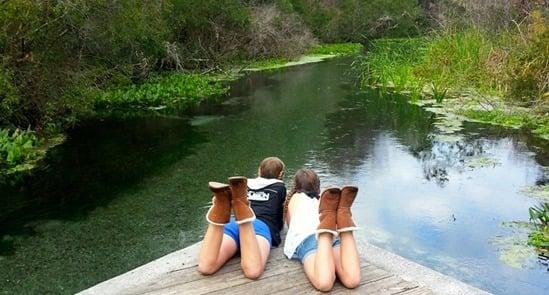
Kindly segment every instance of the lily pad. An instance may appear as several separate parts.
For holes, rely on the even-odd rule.
[[[549,201],[549,185],[533,185],[535,186],[526,187],[521,190],[521,192],[532,197],[542,200],[547,201]]]
[[[496,159],[491,157],[485,156],[476,156],[470,158],[466,160],[466,165],[470,168],[478,168],[489,167],[493,167],[501,165],[501,163]]]
[[[535,267],[537,259],[537,253],[534,247],[528,245],[528,235],[532,226],[527,222],[504,222],[501,226],[511,229],[512,233],[510,235],[502,236],[498,236],[491,240],[491,244],[495,246],[500,260],[504,263],[514,268],[530,268]]]

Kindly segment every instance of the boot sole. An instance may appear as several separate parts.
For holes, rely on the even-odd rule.
[[[329,187],[331,188],[327,188],[322,191],[321,196],[322,199],[322,195],[323,195],[328,192],[332,193],[336,193],[341,192],[341,189],[340,189],[336,187]]]
[[[242,182],[247,181],[247,178],[242,176],[233,176],[228,178],[230,184],[232,185],[236,185]]]
[[[213,192],[217,192],[226,190],[230,188],[231,187],[227,184],[216,182],[209,182],[208,184],[211,191]]]
[[[341,191],[346,190],[348,190],[355,193],[358,192],[358,187],[356,186],[343,186],[341,189]]]

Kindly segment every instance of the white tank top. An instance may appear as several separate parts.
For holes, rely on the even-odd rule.
[[[319,199],[311,198],[304,193],[297,193],[292,196],[292,202],[296,197],[298,202],[292,214],[285,241],[284,248],[284,253],[290,260],[296,249],[303,240],[312,234],[315,234],[319,223]]]

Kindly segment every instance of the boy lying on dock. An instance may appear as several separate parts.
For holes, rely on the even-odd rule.
[[[241,267],[245,276],[251,279],[256,279],[263,273],[271,248],[279,245],[281,241],[280,232],[283,226],[283,207],[286,191],[282,178],[284,174],[284,164],[279,158],[271,157],[264,159],[260,164],[257,178],[248,180],[244,177],[237,176],[228,178],[229,184],[210,182],[209,186],[214,195],[211,206],[206,217],[209,223],[199,256],[198,270],[203,274],[212,274],[216,272],[231,258],[239,251],[241,256]],[[231,218],[231,210],[235,212]]]
[[[345,186],[340,189],[334,187],[325,189],[320,196],[320,180],[316,173],[309,169],[301,169],[296,172],[292,189],[288,196],[285,206],[285,218],[288,228],[284,248],[284,254],[290,259],[295,259],[301,261],[307,277],[314,287],[321,291],[330,291],[333,287],[336,276],[346,288],[356,288],[360,283],[360,260],[353,233],[357,228],[353,222],[350,208],[358,192],[358,188],[354,186]]]

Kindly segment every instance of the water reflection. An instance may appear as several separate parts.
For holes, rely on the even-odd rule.
[[[368,240],[382,247],[480,287],[496,293],[515,294],[542,294],[548,288],[545,271],[535,261],[525,269],[515,269],[500,261],[498,250],[489,240],[505,233],[505,229],[500,226],[502,222],[512,220],[528,220],[527,208],[535,202],[521,194],[520,189],[540,181],[543,177],[543,169],[536,161],[543,153],[534,153],[535,147],[529,148],[515,131],[499,131],[486,137],[481,133],[484,127],[477,124],[465,124],[457,137],[444,137],[438,128],[432,128],[436,118],[420,109],[406,104],[399,95],[388,98],[369,93],[349,97],[340,104],[341,108],[327,117],[322,148],[313,150],[307,164],[320,171],[324,184],[342,185],[349,182],[359,183],[360,191],[354,214],[364,227],[361,233]]]

